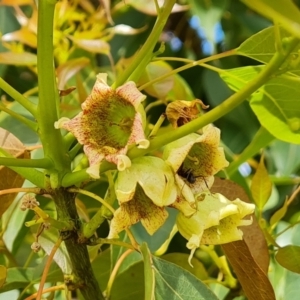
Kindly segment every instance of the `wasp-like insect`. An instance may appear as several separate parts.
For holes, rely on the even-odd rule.
[[[189,183],[193,184],[196,182],[196,178],[198,177],[194,176],[194,175],[191,169],[184,170],[183,165],[183,163],[179,168],[177,172],[178,175],[186,179]]]
[[[195,183],[197,178],[200,177],[202,177],[207,188],[209,191],[209,188],[204,176],[195,176],[193,173],[192,169],[186,169],[186,171],[183,167],[183,163],[179,168],[177,172],[178,175],[187,180],[190,184],[194,184]]]

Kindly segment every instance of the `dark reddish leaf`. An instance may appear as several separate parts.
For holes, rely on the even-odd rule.
[[[267,274],[269,262],[269,255],[266,240],[253,214],[253,224],[249,226],[240,227],[244,234],[244,238],[242,241],[238,241],[222,245],[222,248],[243,288],[246,295],[249,300],[275,300],[275,295],[272,286],[268,278]],[[238,198],[246,202],[250,202],[248,197],[244,190],[237,184],[229,180],[223,180],[217,177],[211,191],[213,192],[217,192],[222,194],[229,199],[233,200]]]

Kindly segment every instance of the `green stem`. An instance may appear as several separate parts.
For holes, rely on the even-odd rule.
[[[229,51],[214,55],[197,61],[195,61],[188,59],[181,58],[167,57],[159,57],[152,60],[155,61],[174,61],[186,63],[186,65],[182,66],[167,73],[157,77],[150,81],[149,81],[141,86],[139,86],[139,90],[142,90],[149,86],[153,85],[155,83],[163,80],[171,76],[179,73],[185,70],[189,69],[193,67],[200,66],[210,69],[212,69],[215,71],[222,70],[205,63],[230,56],[236,55],[237,53],[236,49],[234,49]]]
[[[5,112],[17,120],[18,120],[34,131],[37,132],[37,130],[38,126],[36,122],[34,122],[23,116],[18,113],[15,112],[11,110],[6,107],[1,103],[0,104],[0,110]]]
[[[273,175],[269,175],[270,178],[272,182],[276,185],[299,185],[300,183],[300,177],[282,176],[278,177]]]
[[[35,118],[37,113],[36,106],[32,103],[25,97],[16,90],[11,86],[7,83],[0,77],[0,88],[3,90],[16,101],[26,109],[27,109]]]
[[[248,159],[252,157],[259,152],[262,148],[266,147],[269,143],[275,139],[273,135],[272,135],[263,127],[261,127],[253,138],[251,142],[238,157],[237,159],[230,163],[229,167],[226,168],[226,172],[229,176],[233,175],[240,165]]]
[[[59,130],[54,128],[54,122],[58,120],[59,95],[55,79],[53,49],[53,22],[55,5],[56,1],[40,0],[38,7],[38,31],[37,40],[38,46],[37,59],[39,91],[39,99],[37,119],[39,127],[39,133],[43,147],[44,152],[46,157],[48,157],[52,160],[57,171],[70,170],[70,162],[66,154],[62,136]]]
[[[69,152],[68,151],[70,159],[73,160],[78,153],[83,147],[81,144],[77,143]]]
[[[104,298],[98,284],[93,272],[88,253],[87,246],[79,242],[79,234],[81,225],[75,203],[76,193],[70,193],[63,189],[58,189],[53,192],[53,197],[56,207],[58,215],[58,220],[67,222],[71,221],[75,223],[75,227],[72,231],[62,232],[61,236],[64,240],[71,262],[74,278],[72,282],[66,282],[67,286],[79,288],[85,300],[103,300]]]
[[[135,249],[131,244],[124,242],[119,239],[114,239],[98,238],[93,243],[93,245],[105,245],[103,244],[115,245],[129,249],[135,250]]]
[[[9,166],[10,170],[11,169],[31,182],[35,185],[41,188],[45,188],[45,178],[43,173],[35,169],[33,169],[23,168],[26,166],[20,167]],[[3,166],[5,162],[2,161],[1,163],[1,159],[8,158],[15,160],[13,161],[18,161],[18,164],[21,163],[22,159],[17,159],[2,149],[0,147],[0,166],[3,162]]]
[[[47,169],[52,167],[52,163],[49,159],[45,158],[39,159],[21,159],[5,157],[0,157],[0,165],[11,167],[15,167],[32,168],[42,168]]]
[[[64,139],[65,149],[67,151],[69,150],[71,146],[76,140],[75,136],[70,132],[69,132],[62,138]]]
[[[108,190],[105,196],[105,200],[93,193],[83,190],[79,189],[79,192],[88,196],[89,196],[102,203],[102,206],[90,220],[90,221],[83,226],[82,233],[84,239],[87,239],[94,235],[95,232],[106,219],[111,219],[111,218],[115,211],[113,207],[112,206],[116,199],[116,197],[114,189],[114,176],[108,172],[107,175],[109,186]]]
[[[176,1],[174,0],[165,0],[163,5],[160,10],[155,24],[148,38],[139,51],[135,56],[132,62],[127,68],[117,79],[113,86],[114,88],[119,86],[125,83],[126,81],[131,80],[137,82],[139,78],[152,58],[154,48],[166,23],[174,5]]]

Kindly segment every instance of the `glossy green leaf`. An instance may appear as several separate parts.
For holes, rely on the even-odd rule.
[[[277,262],[285,268],[293,272],[300,274],[300,246],[289,245],[284,247],[283,247],[278,250],[275,256]]]
[[[0,127],[7,130],[18,138],[22,143],[26,145],[31,144],[36,144],[38,140],[38,136],[36,132],[35,132],[19,121],[15,119],[9,115],[1,112],[0,115]],[[22,106],[17,102],[15,100],[14,102],[10,102],[6,107],[15,112],[33,121],[34,121],[34,119],[30,113]],[[30,97],[30,101],[36,104],[38,100],[37,97]]]
[[[238,54],[249,57],[258,61],[265,63],[269,62],[274,55],[278,46],[276,43],[281,43],[283,39],[290,36],[290,33],[280,26],[278,29],[273,26],[265,29],[253,35],[241,44],[236,50]],[[293,49],[288,58],[281,67],[281,69],[288,69],[288,71],[300,76],[300,64],[299,55],[300,45],[299,45]],[[278,30],[279,36],[280,41],[277,41],[275,37],[276,30]]]
[[[52,263],[48,272],[47,277],[47,282],[56,282],[58,281],[63,282],[64,280],[64,275],[58,265],[54,263]],[[38,283],[39,283],[43,274],[45,267],[46,264],[48,260],[48,256],[45,256],[42,260],[40,264],[37,265],[34,269],[32,281]]]
[[[252,179],[251,190],[252,195],[253,199],[259,210],[262,210],[265,205],[267,202],[271,194],[272,190],[272,183],[270,179],[266,168],[264,164],[264,156],[262,155],[257,169],[255,174]]]
[[[216,126],[221,128],[222,132],[221,134],[223,142],[235,153],[239,153],[249,144],[259,127],[259,123],[255,115],[252,111],[248,102],[245,101],[239,106],[216,122]],[[217,73],[210,70],[204,70],[202,85],[203,85],[208,98],[205,102],[205,104],[210,104],[211,108],[219,105],[233,94],[233,93]]]
[[[25,269],[21,268],[11,268],[7,269],[7,275],[5,284],[4,284],[0,290],[0,293],[11,290],[21,288],[23,288],[30,284],[32,281],[33,276],[34,272],[34,268],[29,268]]]
[[[255,11],[265,16],[271,20],[280,23],[288,31],[292,34],[300,38],[300,13],[298,8],[294,2],[290,0],[242,0],[242,2]]]
[[[300,100],[300,86],[297,79],[294,77],[286,75],[281,75],[271,79],[261,88],[251,95],[250,102],[251,107],[262,125],[273,135],[277,138],[284,141],[292,143],[300,144]],[[232,90],[237,91],[245,85],[251,80],[260,72],[262,67],[243,67],[230,70],[228,70],[220,75]]]
[[[136,264],[131,267],[126,271],[117,276],[114,282],[112,287],[110,299],[113,300],[123,300],[142,299],[147,300],[147,298],[144,298],[145,294],[144,284],[143,263],[141,262]]]
[[[99,253],[98,257],[94,260],[93,259],[92,265],[93,271],[95,275],[96,279],[100,286],[101,290],[105,290],[107,286],[107,283],[109,279],[111,268],[111,253],[109,248],[104,251]]]
[[[188,271],[199,279],[204,280],[208,279],[208,274],[205,268],[201,262],[197,259],[193,257],[191,261],[192,266],[188,263],[189,258],[189,254],[183,253],[169,253],[167,254],[162,256],[162,259],[173,263],[179,266]]]
[[[216,300],[218,299],[208,287],[193,275],[184,269],[174,264],[153,256],[153,267],[155,275],[155,296],[157,300],[162,300],[169,299],[167,300],[177,299],[188,300],[192,299],[203,300]]]
[[[295,273],[288,270],[284,268],[274,260],[271,262],[270,269],[273,271],[269,273],[269,277],[274,288],[276,296],[276,299],[280,299],[297,300],[299,299],[300,274]]]
[[[53,258],[53,259],[65,274],[70,274],[72,269],[71,264],[68,253],[66,247],[64,243],[61,243],[60,247],[57,249]],[[52,233],[51,234],[51,229],[46,232],[47,233],[39,237],[39,242],[41,246],[48,255],[50,255],[55,243],[53,240],[59,238]]]

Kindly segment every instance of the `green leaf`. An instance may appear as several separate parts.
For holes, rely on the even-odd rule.
[[[270,179],[267,171],[264,164],[264,156],[262,155],[257,169],[255,174],[253,177],[251,186],[251,190],[253,199],[259,210],[262,210],[265,205],[267,202],[271,194],[272,190],[272,183]]]
[[[184,269],[174,264],[153,256],[153,267],[155,274],[155,299],[159,300],[163,300],[167,299],[169,300],[176,299],[189,300],[193,299],[202,300],[216,300],[218,299],[208,287],[193,275]]]
[[[152,300],[153,298],[154,291],[155,285],[154,276],[154,272],[152,266],[152,259],[150,251],[146,243],[143,243],[140,248],[144,259],[144,265],[145,291],[145,300]]]
[[[124,272],[128,269],[133,265],[142,260],[142,258],[139,252],[134,251],[125,257],[118,271],[118,274]],[[120,247],[122,246],[112,244],[110,247],[112,264],[111,265],[111,269],[113,269],[116,264],[123,253],[127,251],[128,250],[124,247]],[[124,242],[126,243],[130,243],[130,241],[127,235],[126,231],[122,231],[119,235],[119,240]]]
[[[288,31],[293,35],[300,38],[300,13],[298,7],[290,0],[242,0],[242,2],[255,11],[263,15],[271,20],[279,23]]]
[[[275,32],[276,28],[273,26],[265,29],[253,35],[241,44],[236,50],[238,54],[249,57],[256,60],[264,63],[268,63],[274,55],[276,51],[276,42]],[[282,65],[281,69],[284,69],[288,67],[288,71],[300,75],[300,66],[299,53],[300,45],[293,49],[285,63]],[[282,39],[290,36],[289,32],[280,26],[278,27],[279,37]]]
[[[191,266],[188,261],[189,259],[189,254],[183,253],[169,253],[161,257],[165,260],[173,263],[179,266],[188,271],[199,279],[204,280],[208,279],[208,274],[205,268],[201,262],[197,259],[193,257],[191,261],[192,267]]]
[[[48,272],[46,282],[58,282],[58,281],[62,282],[64,281],[64,277],[62,272],[58,265],[54,263],[52,263]],[[39,283],[41,279],[42,275],[44,271],[45,266],[48,260],[48,256],[45,256],[41,262],[41,263],[37,265],[34,269],[32,281]]]
[[[64,243],[61,243],[59,248],[57,249],[53,258],[53,259],[65,274],[70,274],[72,269],[70,260],[66,247]],[[49,256],[53,248],[58,237],[55,233],[58,232],[54,229],[51,228],[44,233],[44,234],[39,237],[39,242],[41,246]]]
[[[100,253],[96,259],[92,262],[92,266],[96,279],[100,286],[101,290],[105,290],[106,289],[110,274],[111,258],[111,252],[109,248],[104,251]]]
[[[7,130],[18,138],[22,143],[27,144],[36,144],[38,140],[38,136],[36,132],[35,132],[19,121],[9,115],[5,113],[0,113],[0,125],[2,128]],[[34,119],[30,113],[22,106],[17,102],[15,101],[6,105],[7,108],[33,121],[34,121]],[[30,97],[30,101],[36,103],[37,103],[38,99],[37,97]]]
[[[289,202],[285,201],[283,206],[279,209],[276,211],[275,212],[270,219],[270,225],[272,226],[277,224],[285,215],[287,211],[288,207],[287,203]]]
[[[27,287],[31,282],[33,277],[34,269],[35,268],[29,268],[25,269],[21,268],[11,268],[7,269],[7,275],[5,284],[4,284],[0,290],[0,293],[15,289]]]
[[[112,286],[110,300],[122,300],[143,299],[147,300],[149,298],[145,298],[144,280],[143,271],[143,263],[141,262],[134,265],[126,271],[117,276]]]
[[[289,245],[279,249],[275,256],[275,257],[279,264],[283,266],[285,268],[293,272],[298,273],[300,274],[300,246]]]
[[[273,261],[272,259],[270,268],[273,272],[269,272],[269,277],[274,288],[276,296],[276,299],[280,299],[297,300],[299,299],[299,294],[300,276],[299,274],[289,271],[288,270],[284,268],[274,260]]]
[[[260,122],[272,135],[281,140],[292,143],[300,144],[300,100],[300,87],[296,78],[288,75],[281,75],[271,79],[261,88],[251,95],[250,101],[250,105]],[[261,71],[262,66],[257,67],[245,67],[227,70],[221,74],[223,80],[227,83],[229,87],[235,91],[239,90],[257,75]]]

